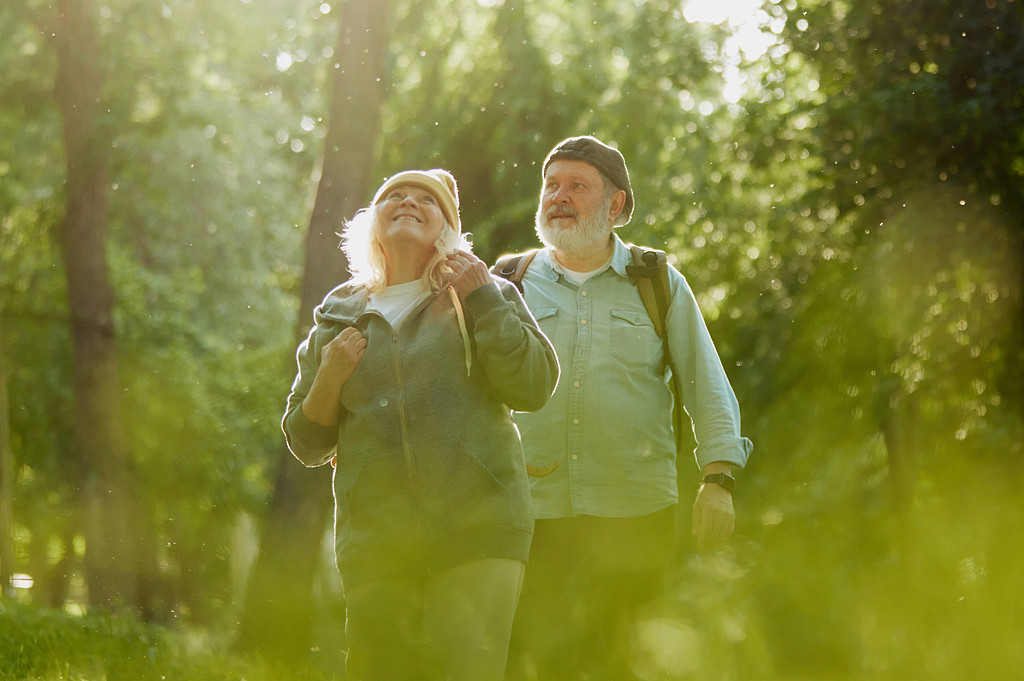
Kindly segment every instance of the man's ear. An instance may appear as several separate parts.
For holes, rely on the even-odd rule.
[[[613,194],[609,212],[609,218],[613,221],[618,218],[624,208],[626,200],[626,192],[623,190],[618,190]]]

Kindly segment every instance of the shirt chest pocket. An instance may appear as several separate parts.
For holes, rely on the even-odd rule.
[[[612,309],[610,313],[610,353],[614,359],[629,367],[638,368],[647,367],[658,360],[655,356],[660,340],[648,315],[642,311]]]
[[[558,333],[559,329],[558,318],[558,307],[553,305],[547,305],[543,306],[531,306],[530,310],[542,332],[558,347]]]

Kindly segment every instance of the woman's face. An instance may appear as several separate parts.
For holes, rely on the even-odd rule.
[[[445,219],[435,196],[427,190],[413,185],[398,185],[388,191],[378,203],[378,215],[381,227],[381,243],[386,251],[396,247],[405,246],[420,247],[425,252],[432,252],[445,224]]]

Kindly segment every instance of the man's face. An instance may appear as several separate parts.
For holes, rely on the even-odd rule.
[[[557,160],[551,163],[545,172],[536,220],[537,233],[542,242],[557,250],[570,253],[581,253],[606,248],[613,226],[612,201],[615,193],[606,193],[604,176],[593,166],[583,161]]]

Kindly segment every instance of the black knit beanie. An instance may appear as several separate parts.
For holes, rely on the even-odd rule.
[[[596,168],[618,188],[626,193],[626,199],[622,213],[624,224],[629,221],[634,205],[634,201],[627,168],[622,153],[592,136],[580,136],[565,139],[556,145],[546,157],[542,171],[546,173],[548,167],[554,160],[569,160],[586,162]]]

